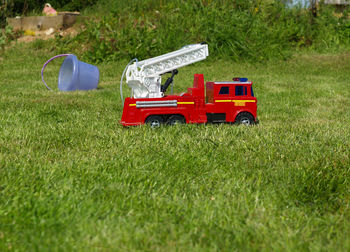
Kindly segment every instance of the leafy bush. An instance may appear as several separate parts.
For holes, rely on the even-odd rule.
[[[331,49],[335,46],[345,45],[345,46],[349,47],[350,43],[350,25],[349,12],[345,11],[341,17],[337,17],[334,13],[334,9],[325,7],[320,10],[319,16],[315,20],[314,29],[314,44],[313,48],[317,50],[327,49]]]
[[[12,27],[10,26],[6,26],[5,28],[0,30],[0,48],[1,50],[8,44],[12,41],[18,38],[20,34],[20,32],[14,32]]]
[[[142,59],[165,53],[180,48],[185,45],[205,41],[209,44],[211,55],[215,57],[228,58],[238,61],[244,59],[256,60],[261,61],[272,58],[288,58],[295,48],[309,47],[316,48],[330,47],[349,44],[349,25],[347,20],[335,17],[328,8],[322,9],[318,18],[314,20],[308,10],[299,7],[289,8],[279,1],[249,1],[237,0],[233,1],[223,0],[192,0],[188,1],[178,0],[163,1],[159,0],[139,0],[129,1],[123,0],[111,2],[102,0],[94,7],[97,14],[106,14],[89,21],[86,25],[86,29],[76,38],[57,42],[57,46],[62,50],[69,48],[74,51],[74,44],[78,45],[78,54],[83,42],[85,46],[83,55],[90,60],[96,62],[136,57]]]

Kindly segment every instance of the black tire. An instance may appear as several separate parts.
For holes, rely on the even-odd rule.
[[[169,125],[184,124],[186,123],[186,121],[184,117],[180,115],[172,115],[172,117],[171,115],[167,121],[168,126]]]
[[[255,124],[255,121],[253,115],[248,112],[243,112],[239,114],[238,114],[235,120],[235,123],[238,124],[247,126]]]
[[[164,122],[163,118],[161,116],[154,115],[147,117],[147,119],[145,120],[145,124],[149,125],[152,128],[159,128]]]

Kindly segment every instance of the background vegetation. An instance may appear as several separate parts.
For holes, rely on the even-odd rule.
[[[256,61],[265,61],[271,59],[287,59],[297,50],[304,49],[321,52],[333,52],[350,49],[350,24],[348,9],[341,15],[334,15],[334,8],[321,5],[318,10],[318,17],[314,17],[309,10],[297,5],[293,7],[286,5],[284,1],[206,0],[170,0],[166,1],[158,0],[129,0],[109,1],[101,0],[97,2],[92,0],[68,2],[61,1],[56,3],[57,7],[67,10],[78,9],[90,17],[83,29],[77,37],[71,38],[61,38],[57,36],[55,48],[56,52],[72,52],[85,59],[93,62],[112,61],[135,58],[143,59],[181,48],[183,45],[205,41],[209,44],[212,57],[217,59],[222,58],[237,61],[245,60]],[[13,8],[18,11],[24,4],[20,1],[14,1]],[[34,2],[24,1],[28,6],[28,10],[35,10]]]
[[[84,44],[83,56],[92,61],[97,62],[113,60],[124,58],[130,59],[136,57],[142,59],[180,48],[184,45],[204,41],[210,45],[211,55],[215,58],[223,58],[237,61],[241,60],[262,61],[274,58],[285,59],[294,53],[295,49],[306,48],[319,51],[336,51],[350,46],[350,22],[347,18],[347,12],[341,17],[334,16],[334,9],[321,6],[318,17],[314,18],[307,9],[298,7],[290,8],[280,1],[229,1],[225,0],[211,1],[181,0],[161,1],[157,0],[145,1],[136,0],[131,2],[122,0],[109,3],[109,1],[100,1],[90,13],[98,13],[98,18],[87,23],[86,29],[75,39],[62,40],[58,41],[59,51],[70,50],[82,53],[80,45],[84,40],[89,42]]]

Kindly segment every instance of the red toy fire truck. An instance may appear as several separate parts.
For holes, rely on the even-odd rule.
[[[194,79],[193,88],[188,88],[188,92],[177,95],[164,95],[167,89],[173,82],[174,76],[178,73],[177,69],[186,65],[205,59],[208,55],[208,45],[203,43],[187,46],[174,52],[143,61],[130,62],[124,71],[121,82],[121,96],[122,94],[122,82],[125,72],[128,86],[132,88],[132,97],[127,97],[123,104],[123,113],[121,121],[122,125],[127,126],[132,126],[146,123],[153,127],[157,127],[165,123],[171,125],[179,123],[192,123],[225,122],[249,125],[257,123],[257,100],[254,96],[253,92],[252,83],[245,78],[234,78],[233,81],[225,82],[207,82],[204,88],[204,79],[202,74],[195,74]],[[170,73],[173,75],[161,86],[161,74]]]

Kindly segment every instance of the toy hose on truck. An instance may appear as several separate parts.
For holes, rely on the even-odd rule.
[[[173,83],[173,79],[178,72],[178,68],[206,59],[209,54],[207,44],[203,43],[186,46],[176,51],[153,58],[141,61],[134,59],[126,66],[122,76],[120,87],[122,101],[123,101],[122,84],[125,73],[127,85],[132,89],[131,97],[124,98],[123,107],[123,111],[121,124],[125,126],[132,126],[144,124],[149,124],[153,127],[157,127],[165,123],[170,125],[180,123],[206,123],[210,122],[215,123],[224,122],[248,125],[257,123],[257,100],[254,96],[252,83],[245,78],[235,78],[231,81],[215,82],[207,82],[204,88],[204,79],[202,74],[195,74],[194,77],[193,87],[188,88],[187,92],[177,95],[165,95],[167,88]],[[171,75],[162,86],[161,82],[161,76],[169,72]]]

